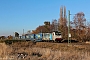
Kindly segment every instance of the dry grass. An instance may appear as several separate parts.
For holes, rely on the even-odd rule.
[[[89,52],[85,52],[83,51],[79,52],[75,50],[71,52],[70,51],[68,52],[58,50],[54,51],[56,50],[52,51],[54,50],[47,48],[41,48],[36,47],[32,48],[28,48],[24,50],[24,48],[21,48],[13,52],[18,52],[16,53],[20,52],[19,53],[25,52],[29,54],[27,58],[25,59],[38,60],[89,60],[90,58],[90,53]],[[37,55],[33,55],[33,53],[35,54]],[[15,55],[16,55],[16,54],[15,53]]]
[[[33,43],[29,42],[21,42],[23,43],[17,42],[19,43],[15,43],[9,46],[6,45],[2,43],[3,44],[0,44],[1,47],[0,48],[1,49],[2,49],[2,52],[0,52],[1,53],[0,56],[4,56],[6,54],[6,57],[8,52],[9,56],[8,54],[9,58],[12,56],[14,57],[14,60],[20,59],[18,57],[17,59],[18,53],[23,53],[24,52],[28,54],[29,55],[25,58],[20,60],[90,60],[90,51],[86,50],[88,51],[85,50],[86,48],[83,50],[79,50],[82,48],[83,48],[85,47],[80,45],[79,47],[78,45],[72,46],[67,46],[67,44],[63,44],[49,43],[37,43],[34,45]],[[3,46],[4,48],[2,48]],[[3,53],[4,51],[5,53]]]
[[[5,43],[0,43],[0,56],[3,57],[4,57],[4,56],[6,53],[7,45],[6,47]]]
[[[11,56],[8,56],[8,53],[9,55],[12,51],[12,48],[8,48],[10,47],[8,46],[4,43],[0,43],[0,60],[5,60]]]

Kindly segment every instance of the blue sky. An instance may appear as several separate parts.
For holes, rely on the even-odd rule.
[[[68,10],[70,10],[71,14],[75,14],[79,12],[83,12],[85,13],[85,17],[88,19],[90,19],[89,14],[90,16],[90,0],[0,0],[0,35],[13,35],[13,32],[19,32],[21,34],[23,33],[23,29],[24,29],[26,33],[29,30],[36,30],[34,29],[40,25],[43,25],[44,20],[45,21],[50,21],[51,23],[52,19],[59,19],[60,9],[61,6],[63,6],[61,5],[66,6],[67,16],[68,14]],[[72,17],[71,15],[71,21],[72,19],[73,15]]]

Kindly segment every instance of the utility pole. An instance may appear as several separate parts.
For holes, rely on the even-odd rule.
[[[24,34],[24,28],[23,30],[23,36]]]
[[[13,40],[15,36],[14,35],[15,33],[13,31]]]
[[[69,37],[70,33],[70,10],[68,10],[68,44],[69,46],[69,42],[70,38],[69,39],[70,35]]]

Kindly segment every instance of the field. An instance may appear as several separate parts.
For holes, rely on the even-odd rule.
[[[8,45],[7,45],[4,43],[0,43],[0,60],[9,60],[7,59],[14,60],[90,60],[90,44],[89,43],[85,44],[87,43],[72,43],[69,45],[66,43],[56,43],[44,42],[40,42],[34,43],[30,41],[26,42],[24,41],[22,42],[16,42],[12,44]]]

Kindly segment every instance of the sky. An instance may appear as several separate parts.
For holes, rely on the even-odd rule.
[[[29,30],[35,30],[39,25],[43,25],[44,23],[44,21],[48,21],[52,22],[52,19],[56,19],[58,20],[60,16],[60,8],[61,6],[65,6],[66,8],[66,13],[68,16],[68,11],[69,9],[71,14],[75,14],[79,12],[84,12],[86,20],[87,18],[89,22],[90,18],[89,16],[90,14],[90,0],[0,0],[0,36],[4,35],[6,36],[10,35],[14,35],[14,32],[19,32],[17,33],[22,34],[23,32],[23,28],[25,33]],[[71,17],[70,19],[71,21],[73,16],[69,16]]]

